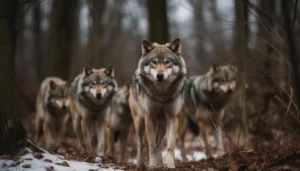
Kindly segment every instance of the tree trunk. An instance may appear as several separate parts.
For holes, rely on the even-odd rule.
[[[38,82],[41,82],[43,78],[43,68],[42,70],[43,63],[42,49],[41,42],[42,44],[41,37],[41,18],[40,1],[38,0],[34,0],[33,12],[34,24],[33,28],[34,42],[34,54],[35,68],[36,78]]]
[[[290,6],[288,1],[284,0],[282,0],[282,10],[284,17],[285,29],[287,42],[288,46],[290,61],[292,68],[292,84],[295,94],[297,107],[299,108],[300,93],[299,89],[300,85],[299,76],[298,62],[300,61],[296,60],[299,58],[296,49],[295,42],[294,38],[293,33],[291,18],[289,12],[289,11],[293,11],[292,6]]]
[[[78,8],[78,0],[67,1],[65,0],[53,0],[49,34],[48,60],[46,70],[46,76],[56,76],[60,77],[64,79],[68,79],[69,75],[72,56],[72,52],[74,43],[73,40],[76,33],[77,36],[77,31],[78,27],[76,24],[77,17],[74,17]]]
[[[102,63],[104,59],[101,60],[101,56],[103,56],[101,46],[101,39],[103,39],[103,25],[102,27],[103,22],[103,18],[106,5],[106,0],[89,0],[88,3],[89,3],[90,11],[90,15],[92,23],[89,32],[88,52],[88,64],[94,67],[98,67],[97,64]]]
[[[152,42],[163,43],[163,44],[169,41],[169,32],[168,28],[169,22],[168,24],[167,9],[167,4],[166,0],[147,0],[148,14],[148,28],[149,41]]]
[[[247,15],[248,11],[247,10],[247,0],[235,0],[235,12],[236,18],[235,31],[236,35],[235,40],[236,54],[236,58],[238,70],[237,80],[238,84],[237,90],[238,100],[236,112],[236,116],[238,121],[238,126],[236,130],[236,140],[242,143],[244,143],[247,136],[248,130],[246,115],[245,108],[245,103],[246,99],[245,95],[245,76],[240,73],[245,73],[245,60],[248,55],[247,40],[247,31],[248,33],[247,24],[248,17]]]
[[[2,0],[0,3],[0,95],[1,93],[0,100],[0,155],[3,154],[10,153],[18,142],[26,137],[26,133],[24,128],[19,118],[19,113],[15,96],[14,69],[14,60],[16,37],[16,27],[15,29],[16,16],[17,0]]]

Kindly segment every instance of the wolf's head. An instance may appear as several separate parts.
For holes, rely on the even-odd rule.
[[[208,73],[207,74],[211,81],[211,87],[212,91],[226,93],[226,94],[230,94],[235,90],[236,86],[236,66],[232,65],[226,65],[222,66],[212,65]]]
[[[69,108],[69,103],[68,92],[69,84],[66,82],[60,82],[58,83],[52,80],[50,81],[49,82],[49,93],[48,100],[50,104],[58,109],[65,110],[67,111]]]
[[[172,43],[167,43],[162,45],[155,43],[151,43],[146,40],[142,41],[142,56],[139,62],[139,67],[137,73],[145,76],[149,79],[153,81],[158,82],[172,81],[179,75],[186,75],[186,70],[185,63],[181,55],[181,44],[180,39],[176,38]]]
[[[88,66],[85,66],[83,70],[83,77],[81,85],[83,87],[81,87],[86,96],[96,102],[100,102],[104,100],[114,92],[116,91],[117,87],[116,80],[115,82],[114,75],[114,70],[112,66],[110,66],[106,68],[97,69],[93,69]]]

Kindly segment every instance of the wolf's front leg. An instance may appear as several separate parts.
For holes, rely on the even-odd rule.
[[[162,166],[163,162],[162,162],[161,143],[161,142],[166,130],[164,125],[160,125],[153,120],[152,119],[149,115],[146,115],[145,118],[146,134],[148,143],[149,153],[149,167],[153,166],[156,167],[158,166]]]
[[[167,118],[167,129],[166,127],[167,135],[166,133],[167,139],[167,150],[165,158],[165,163],[168,168],[175,168],[174,151],[176,141],[176,137],[178,125],[178,118],[176,117],[172,118]]]
[[[50,124],[46,122],[44,122],[43,125],[44,137],[45,141],[45,145],[47,149],[51,148],[53,145],[54,144],[53,139],[51,134],[52,134],[51,128],[51,124]]]
[[[87,121],[82,119],[81,122],[82,133],[86,148],[87,152],[91,153],[93,152],[92,143],[93,131],[93,127],[94,125],[90,123],[87,123]]]
[[[77,137],[78,141],[78,147],[80,151],[85,149],[85,147],[86,147],[84,142],[83,137],[81,126],[81,118],[77,116],[77,117],[74,118],[72,122],[73,126],[73,128]]]
[[[109,119],[106,123],[106,134],[107,144],[106,142],[107,146],[107,150],[106,153],[111,156],[115,157],[114,142],[114,134],[115,130],[111,127],[110,121]]]
[[[105,123],[103,122],[98,122],[96,126],[97,142],[97,155],[102,156],[106,155],[105,154],[106,141],[105,137],[106,139],[105,130]]]

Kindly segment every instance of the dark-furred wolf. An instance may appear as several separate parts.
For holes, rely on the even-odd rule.
[[[67,82],[57,77],[47,77],[42,81],[36,100],[36,121],[35,119],[36,132],[35,141],[39,142],[42,135],[44,135],[44,139],[46,148],[57,147],[61,144],[61,139],[65,132],[66,126],[69,116],[69,107],[68,90],[69,86]]]
[[[117,157],[118,161],[121,162],[127,162],[125,157],[125,153],[128,136],[131,128],[133,128],[132,125],[133,122],[132,117],[130,111],[128,100],[129,96],[129,85],[125,85],[120,88],[119,88],[117,92],[112,99],[111,112],[107,120],[107,126],[108,154]],[[119,151],[118,156],[115,155],[116,153],[114,149],[114,142],[116,141],[119,140]]]
[[[95,152],[101,156],[105,155],[106,141],[105,128],[107,115],[110,113],[111,100],[118,87],[114,77],[114,69],[110,66],[107,68],[93,69],[88,66],[83,68],[83,72],[76,77],[73,81],[70,87],[70,110],[72,118],[73,127],[78,138],[80,146],[85,149],[90,153]],[[95,133],[96,134],[97,140],[97,145],[96,149],[93,148],[92,143],[92,139]]]
[[[129,100],[129,104],[134,122],[134,124],[138,139],[137,143],[138,149],[137,159],[138,165],[144,165],[144,158],[143,149],[144,145],[143,140],[144,132],[146,132],[147,141],[149,150],[149,166],[163,166],[161,142],[165,134],[167,139],[167,150],[164,163],[168,168],[175,168],[174,151],[176,140],[178,121],[177,115],[181,109],[183,104],[183,91],[186,74],[186,69],[185,62],[181,54],[181,44],[180,39],[176,38],[172,43],[161,44],[151,43],[145,40],[142,43],[142,56],[139,61],[137,69],[134,74],[131,86]]]
[[[206,74],[197,76],[193,76],[186,80],[185,84],[184,93],[184,102],[183,113],[190,116],[194,120],[198,122],[200,129],[200,133],[203,139],[205,145],[206,155],[209,156],[211,155],[211,148],[209,142],[209,129],[212,128],[215,133],[216,142],[218,150],[223,150],[223,146],[221,126],[221,120],[224,114],[223,108],[227,104],[236,88],[236,66],[232,65],[222,65],[224,66],[213,65]],[[180,137],[179,135],[181,148],[182,150],[184,146],[184,136],[185,132],[182,131]]]

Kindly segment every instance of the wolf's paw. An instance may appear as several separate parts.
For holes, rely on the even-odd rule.
[[[162,160],[162,158],[161,153],[153,153],[155,154],[150,154],[149,157],[149,167],[158,167],[163,165]]]
[[[175,168],[175,162],[173,153],[169,152],[167,152],[165,158],[165,165],[169,168]]]
[[[97,155],[100,156],[104,156],[105,155],[104,152],[99,151],[98,153],[97,151]]]

